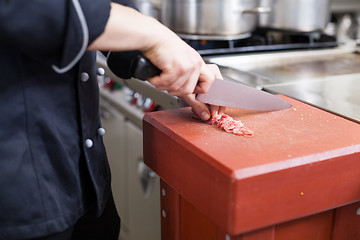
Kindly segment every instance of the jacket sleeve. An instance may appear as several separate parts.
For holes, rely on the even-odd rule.
[[[111,1],[125,6],[130,7],[134,9],[138,10],[135,3],[131,0],[113,0]]]
[[[0,0],[0,44],[6,44],[34,58],[41,60],[54,61],[50,64],[56,65],[61,68],[68,65],[78,56],[82,55],[80,50],[84,49],[84,44],[86,44],[85,48],[103,32],[110,13],[110,0],[47,0],[49,1],[39,0],[26,1],[20,0]]]

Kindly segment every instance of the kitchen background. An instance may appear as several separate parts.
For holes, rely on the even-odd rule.
[[[355,121],[360,122],[360,58],[358,52],[360,48],[360,0],[243,0],[215,1],[138,0],[134,2],[142,13],[155,17],[169,27],[199,52],[207,62],[215,63],[219,65],[225,80],[237,82],[270,92],[284,94]],[[112,171],[114,197],[122,222],[120,240],[160,240],[160,200],[159,177],[143,163],[142,148],[142,118],[144,113],[164,109],[177,108],[183,106],[177,99],[157,90],[147,83],[133,79],[125,80],[117,77],[107,68],[105,56],[98,52],[98,65],[105,70],[105,75],[99,77],[101,114],[103,126],[107,131],[104,138]],[[219,11],[228,12],[235,6],[241,7],[242,14],[227,14],[226,18],[220,16]]]

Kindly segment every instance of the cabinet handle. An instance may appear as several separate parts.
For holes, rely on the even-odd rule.
[[[141,156],[138,160],[138,171],[140,183],[145,196],[147,197],[150,196],[151,193],[154,186],[154,183],[156,179],[156,173],[154,172],[144,164],[142,157]]]
[[[100,108],[99,110],[100,116],[101,118],[106,120],[110,119],[111,115],[110,111],[109,111],[106,109]]]

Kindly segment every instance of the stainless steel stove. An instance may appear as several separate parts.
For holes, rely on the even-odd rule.
[[[225,80],[236,82],[274,93],[283,94],[360,123],[360,97],[359,93],[360,87],[360,56],[356,48],[356,41],[348,39],[346,43],[337,41],[337,37],[329,35],[324,32],[293,32],[270,29],[258,29],[249,35],[234,36],[223,39],[217,37],[186,35],[180,35],[187,43],[196,49],[208,63],[214,63],[219,66]]]
[[[337,47],[338,43],[336,37],[326,34],[327,33],[317,31],[313,32],[299,32],[279,30],[272,29],[258,28],[255,32],[232,36],[219,36],[195,35],[179,34],[180,37],[191,46],[197,50],[202,56],[229,54],[256,52],[283,51],[298,49],[316,49]]]
[[[214,63],[219,65],[225,79],[237,82],[270,92],[282,94],[299,100],[360,123],[360,55],[356,49],[355,43],[330,49],[312,50],[294,50],[283,52],[275,52],[212,56],[206,58],[207,62]]]

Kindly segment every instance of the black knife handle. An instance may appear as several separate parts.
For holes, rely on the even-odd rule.
[[[109,52],[107,58],[107,64],[111,71],[117,76],[124,79],[129,79],[133,77],[144,81],[152,77],[160,75],[162,71],[152,64],[150,60],[143,56],[143,54],[139,51],[126,51],[122,52]]]
[[[154,65],[153,65],[151,61],[145,57],[139,55],[135,61],[132,69],[133,77],[134,77],[141,80],[146,80],[152,77],[160,75],[162,72],[161,70]]]

